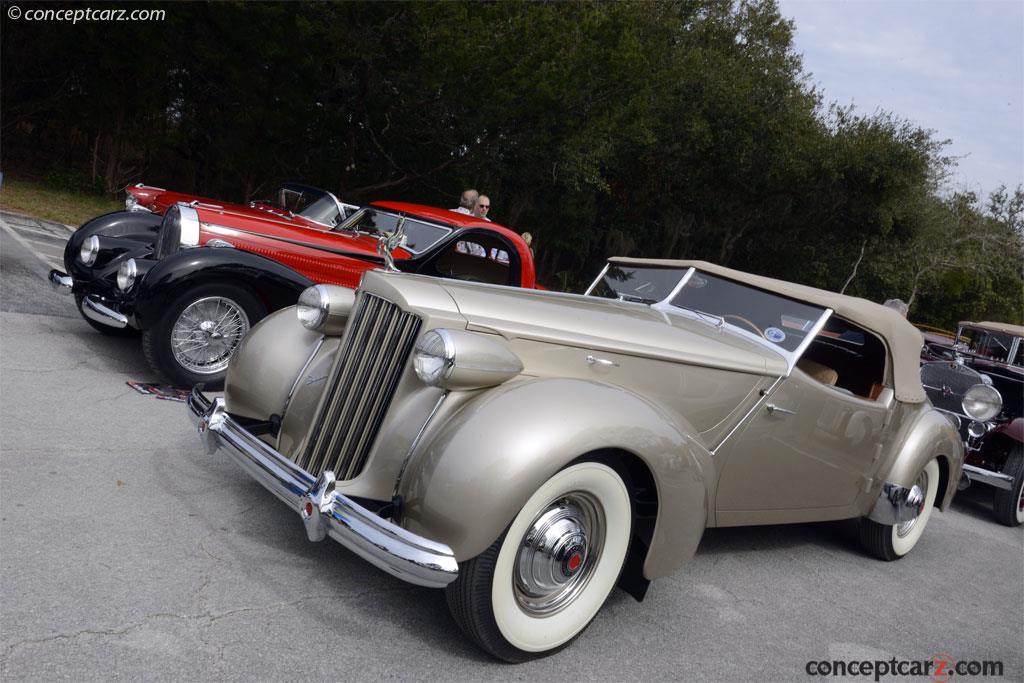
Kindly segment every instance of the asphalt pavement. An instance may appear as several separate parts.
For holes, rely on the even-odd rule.
[[[918,548],[897,563],[880,563],[860,551],[855,522],[707,530],[695,559],[668,578],[656,580],[642,604],[617,589],[588,630],[573,645],[550,657],[520,665],[497,664],[466,641],[447,613],[443,592],[410,586],[379,571],[333,542],[309,543],[299,518],[232,464],[204,454],[182,404],[139,394],[126,385],[127,380],[153,381],[137,339],[106,338],[80,319],[71,299],[52,292],[44,279],[69,230],[25,218],[3,213],[0,229],[0,681],[428,679],[774,681],[809,680],[808,662],[843,660],[926,660],[941,652],[956,660],[1001,660],[1006,680],[1024,680],[1024,534],[990,519],[990,490],[979,486],[959,494],[950,511],[933,515]]]

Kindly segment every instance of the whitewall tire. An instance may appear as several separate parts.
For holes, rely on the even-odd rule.
[[[861,519],[861,541],[866,550],[880,559],[890,561],[898,559],[906,555],[915,547],[922,535],[933,510],[938,493],[940,477],[940,470],[937,459],[933,458],[925,466],[914,482],[924,493],[924,500],[920,513],[916,518],[899,524],[885,525],[866,518]]]
[[[600,462],[579,462],[553,475],[529,498],[506,531],[486,552],[461,566],[459,579],[448,588],[448,601],[454,617],[471,638],[491,654],[507,661],[522,661],[556,651],[581,633],[594,618],[618,580],[629,546],[632,529],[632,501],[622,478],[611,466]]]

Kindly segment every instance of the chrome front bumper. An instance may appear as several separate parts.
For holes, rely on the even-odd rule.
[[[107,326],[120,329],[126,328],[128,321],[126,316],[112,309],[101,303],[91,295],[87,295],[82,300],[82,311],[85,316],[94,321]]]
[[[965,464],[963,467],[963,474],[972,482],[978,482],[990,485],[1000,489],[1009,490],[1013,488],[1013,477],[1006,474],[984,469],[973,465]]]
[[[220,451],[227,453],[251,476],[280,499],[301,515],[310,541],[319,541],[329,536],[379,568],[407,582],[428,587],[444,587],[458,577],[458,566],[452,550],[447,546],[416,535],[376,515],[335,490],[334,474],[329,471],[316,478],[241,427],[225,410],[223,399],[215,398],[212,402],[194,388],[188,399],[189,414],[210,454]]]
[[[48,280],[53,289],[59,293],[66,295],[72,293],[73,283],[73,278],[61,271],[53,269],[49,273]]]

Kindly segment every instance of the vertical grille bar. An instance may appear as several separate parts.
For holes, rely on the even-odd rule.
[[[330,468],[340,480],[352,479],[362,471],[413,347],[421,323],[420,319],[388,301],[372,294],[362,293],[355,307],[325,389],[307,446],[296,462],[312,474],[317,475]]]

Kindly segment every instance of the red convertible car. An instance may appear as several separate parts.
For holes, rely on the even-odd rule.
[[[287,184],[280,187],[271,200],[239,205],[138,185],[127,188],[126,210],[99,216],[85,223],[70,237],[63,256],[67,272],[51,271],[49,281],[59,291],[73,295],[80,313],[93,328],[110,335],[141,334],[145,356],[154,369],[180,387],[202,383],[214,388],[223,381],[229,358],[249,328],[272,311],[294,304],[303,290],[317,282],[356,288],[364,272],[391,262],[402,271],[509,286],[536,287],[534,262],[527,242],[516,232],[480,218],[433,207],[399,202],[377,202],[361,207],[343,203],[330,193],[303,185]],[[387,236],[402,234],[401,246],[384,248]]]

